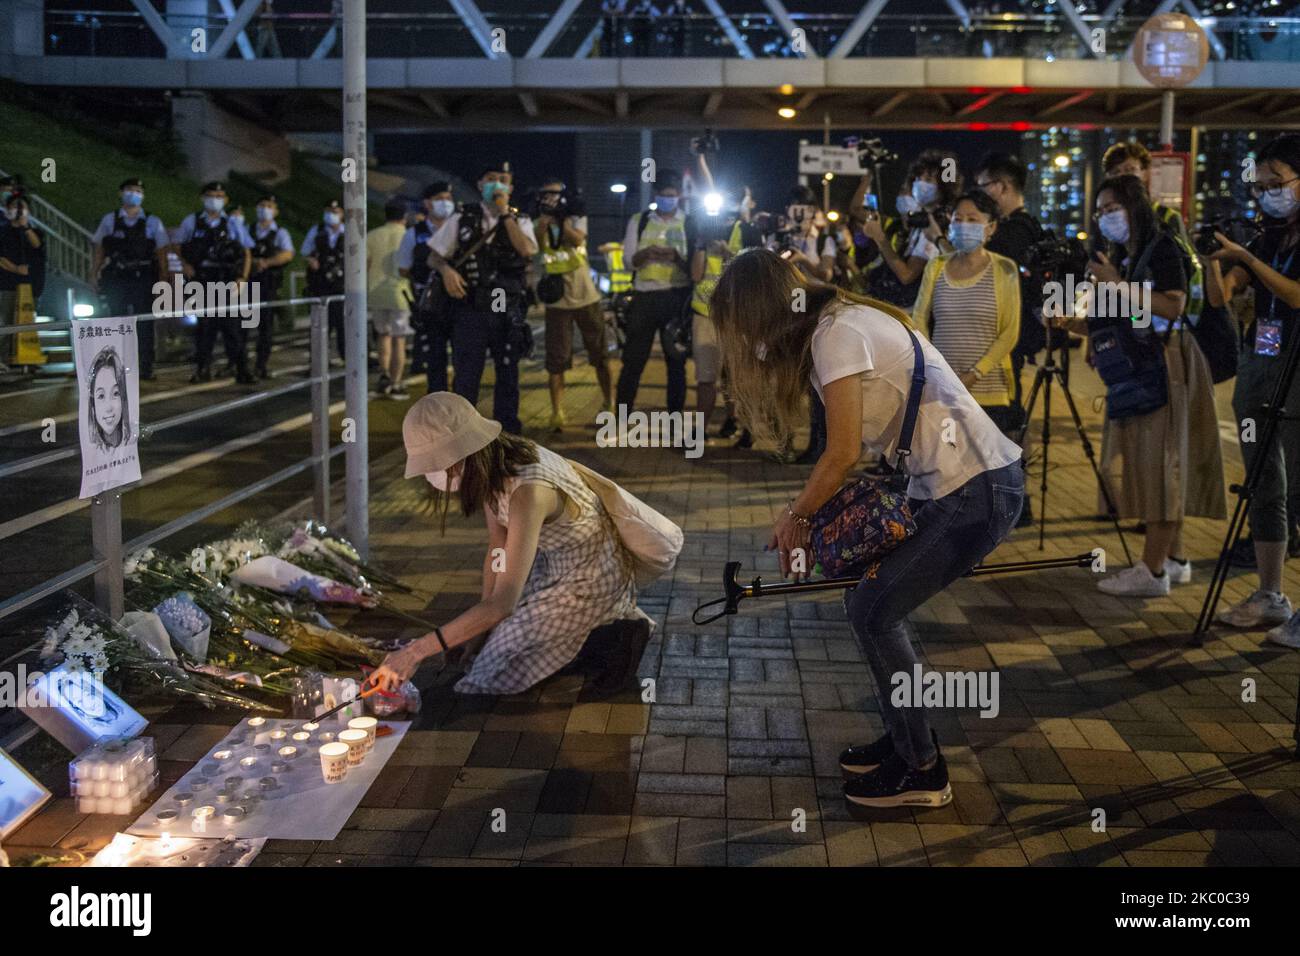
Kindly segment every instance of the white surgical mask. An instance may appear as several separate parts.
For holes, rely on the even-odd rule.
[[[136,191],[125,191],[121,194],[124,207],[136,207],[141,205],[143,198],[143,193]]]
[[[237,213],[229,215],[231,221],[242,225],[244,222],[244,217],[242,213]]]
[[[949,225],[948,238],[954,247],[961,252],[970,252],[980,247],[985,239],[985,225],[974,222],[954,222]]]
[[[340,217],[338,213],[330,212],[324,213],[324,221],[326,225],[333,226],[338,225],[340,221]]]
[[[258,207],[256,215],[260,222],[270,222],[274,220],[275,216],[274,210],[268,207]]]
[[[1126,243],[1131,235],[1126,211],[1122,210],[1115,210],[1100,216],[1098,222],[1099,230],[1104,237],[1113,242],[1121,244]]]
[[[444,493],[458,492],[461,482],[460,474],[448,480],[448,472],[445,470],[425,473],[426,480],[437,490]]]
[[[921,209],[919,204],[910,193],[897,196],[896,205],[897,210],[901,215],[906,216]]]
[[[5,218],[11,221],[18,219],[18,206],[4,209]]]
[[[205,210],[212,213],[219,213],[224,209],[226,201],[224,198],[215,196],[205,196],[203,199],[203,205]]]
[[[455,207],[454,201],[446,199],[432,200],[432,213],[435,218],[442,219],[447,219],[453,214]]]

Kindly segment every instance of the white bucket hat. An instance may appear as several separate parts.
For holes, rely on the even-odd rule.
[[[484,418],[465,398],[450,392],[439,392],[426,395],[415,402],[405,415],[402,428],[407,457],[405,477],[410,478],[445,471],[453,465],[487,446],[501,433],[501,423]]]

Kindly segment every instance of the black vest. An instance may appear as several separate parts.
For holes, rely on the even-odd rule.
[[[142,210],[134,224],[128,226],[120,208],[115,215],[113,231],[101,241],[105,257],[104,276],[110,280],[114,278],[135,279],[147,278],[152,281],[155,271],[154,247],[147,233],[148,223],[148,214]]]
[[[333,247],[330,246],[327,235],[329,231],[328,226],[322,225],[317,228],[313,246],[313,253],[319,264],[319,269],[308,272],[307,288],[310,295],[341,294],[344,290],[344,235],[340,233]]]
[[[233,281],[240,273],[240,260],[242,256],[242,246],[224,213],[215,225],[208,222],[204,213],[195,213],[194,228],[191,238],[181,246],[181,255],[196,271],[196,278],[206,281]]]
[[[417,291],[427,284],[431,274],[431,270],[428,264],[428,256],[429,248],[426,243],[435,231],[431,223],[426,219],[417,221],[411,228],[415,244],[413,249],[411,266],[409,270],[411,282]]]
[[[511,243],[503,221],[499,221],[499,225],[490,241],[481,246],[459,271],[470,287],[481,289],[503,288],[509,296],[523,294],[528,260],[519,254]],[[458,256],[475,244],[483,234],[485,225],[482,207],[477,202],[463,207],[458,225]]]
[[[281,227],[277,226],[259,238],[254,232],[254,245],[252,249],[252,255],[254,259],[269,259],[278,254],[280,250],[275,244]],[[273,293],[278,290],[281,280],[283,266],[275,266],[252,275],[249,279],[261,282],[263,300],[267,298],[267,293]]]

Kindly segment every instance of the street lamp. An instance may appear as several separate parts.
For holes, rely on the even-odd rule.
[[[625,216],[625,208],[627,188],[626,183],[612,183],[610,189],[611,193],[615,194],[619,197],[620,209],[619,217],[621,223]]]

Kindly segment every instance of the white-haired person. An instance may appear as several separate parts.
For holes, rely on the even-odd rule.
[[[454,689],[470,694],[508,694],[524,691],[575,662],[596,665],[595,689],[613,692],[631,681],[650,636],[651,622],[637,607],[633,566],[601,501],[567,459],[524,438],[504,432],[500,423],[484,418],[464,397],[441,391],[420,398],[403,418],[407,478],[424,478],[432,488],[434,512],[445,531],[446,516],[454,501],[465,516],[482,513],[488,537],[480,600],[465,611],[385,659],[368,680],[390,691],[410,679],[423,661],[487,634],[488,639]]]

